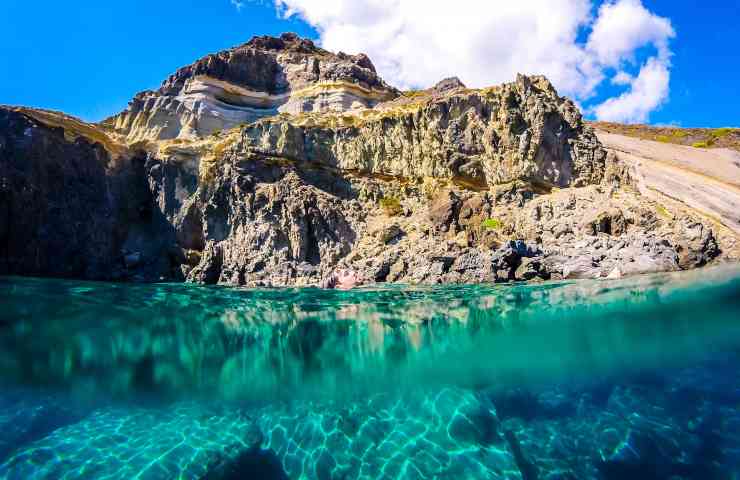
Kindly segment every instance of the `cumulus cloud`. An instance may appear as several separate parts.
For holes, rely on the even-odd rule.
[[[597,118],[601,120],[630,123],[643,123],[647,121],[650,113],[664,102],[668,95],[670,74],[668,65],[656,57],[651,57],[640,70],[639,75],[630,81],[630,90],[617,97],[611,98],[596,106],[593,110]]]
[[[611,83],[614,85],[630,85],[634,79],[634,77],[628,73],[624,71],[618,71],[611,79]]]
[[[626,59],[630,59],[638,48],[648,45],[653,45],[657,50],[659,58],[666,59],[670,56],[668,41],[676,35],[669,20],[655,15],[648,11],[642,4],[640,0],[622,0],[617,2],[607,2],[601,6],[587,43],[587,48],[596,55],[597,59],[604,65],[613,66],[618,66]]]
[[[424,0],[274,0],[281,15],[285,17],[298,16],[319,30],[321,46],[331,50],[368,54],[383,77],[400,88],[425,88],[448,76],[457,75],[469,86],[481,87],[512,80],[516,73],[546,74],[562,94],[571,96],[598,117],[619,110],[630,114],[622,118],[643,118],[644,108],[628,113],[629,106],[639,107],[630,99],[652,93],[658,94],[649,104],[657,108],[668,94],[645,86],[657,68],[670,77],[670,39],[675,35],[669,20],[649,12],[639,0],[608,0],[597,9],[594,0],[457,0],[453,3]],[[598,89],[606,80],[627,87],[626,92],[599,105],[592,105]],[[653,55],[637,73],[636,52],[648,46]]]

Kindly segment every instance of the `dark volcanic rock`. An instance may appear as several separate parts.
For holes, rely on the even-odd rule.
[[[0,264],[0,273],[100,279],[135,278],[143,280],[154,280],[171,274],[171,266],[163,253],[175,243],[174,232],[153,204],[144,169],[146,158],[138,157],[117,161],[98,143],[92,143],[80,135],[73,140],[66,139],[64,129],[49,127],[19,112],[0,107]]]
[[[80,139],[73,143],[66,140],[62,129],[45,128],[24,115],[0,108],[0,212],[0,272],[14,274],[51,275],[81,277],[96,277],[112,271],[111,259],[115,256],[117,227],[115,220],[117,206],[111,200],[114,188],[106,174],[110,158],[102,147]]]

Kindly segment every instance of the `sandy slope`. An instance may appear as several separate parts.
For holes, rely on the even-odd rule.
[[[700,149],[639,139],[597,131],[598,137],[606,147],[615,151],[619,157],[633,166],[633,173],[642,194],[655,197],[661,194],[681,202],[703,214],[717,220],[737,234],[740,234],[740,154],[734,151],[725,149]]]

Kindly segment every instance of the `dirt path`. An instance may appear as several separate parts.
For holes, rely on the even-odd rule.
[[[597,131],[598,137],[606,147],[616,152],[619,157],[633,166],[633,173],[641,193],[647,196],[657,197],[656,193],[674,199],[719,222],[740,236],[740,154],[731,150],[723,149],[708,150],[644,140]]]

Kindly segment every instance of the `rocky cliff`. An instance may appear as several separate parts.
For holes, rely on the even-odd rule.
[[[180,262],[172,256],[178,254],[173,230],[154,203],[145,167],[147,159],[146,153],[134,154],[113,143],[101,132],[72,118],[51,112],[0,108],[0,273],[99,279],[132,279],[149,280],[178,277]],[[147,264],[140,263],[143,257],[147,257]]]
[[[396,97],[400,93],[381,80],[369,58],[364,55],[335,54],[316,47],[312,41],[300,38],[293,34],[284,34],[280,37],[255,37],[244,45],[207,56],[188,66],[182,68],[165,80],[157,91],[147,91],[137,94],[125,111],[103,122],[128,141],[179,138],[191,138],[234,127],[282,112],[294,113],[307,112],[346,111],[371,107],[381,101]]]
[[[245,285],[326,285],[394,281],[419,283],[500,281],[611,276],[697,267],[727,256],[721,227],[679,205],[660,205],[632,187],[628,166],[604,148],[571,101],[560,96],[544,77],[519,76],[514,82],[485,89],[467,89],[458,79],[447,79],[427,90],[402,93],[382,82],[367,56],[329,53],[290,33],[277,38],[257,37],[242,46],[204,58],[170,76],[158,91],[139,94],[123,113],[94,126],[57,113],[18,108],[0,109],[0,194],[4,201],[0,216],[0,272],[144,280],[172,279]]]

